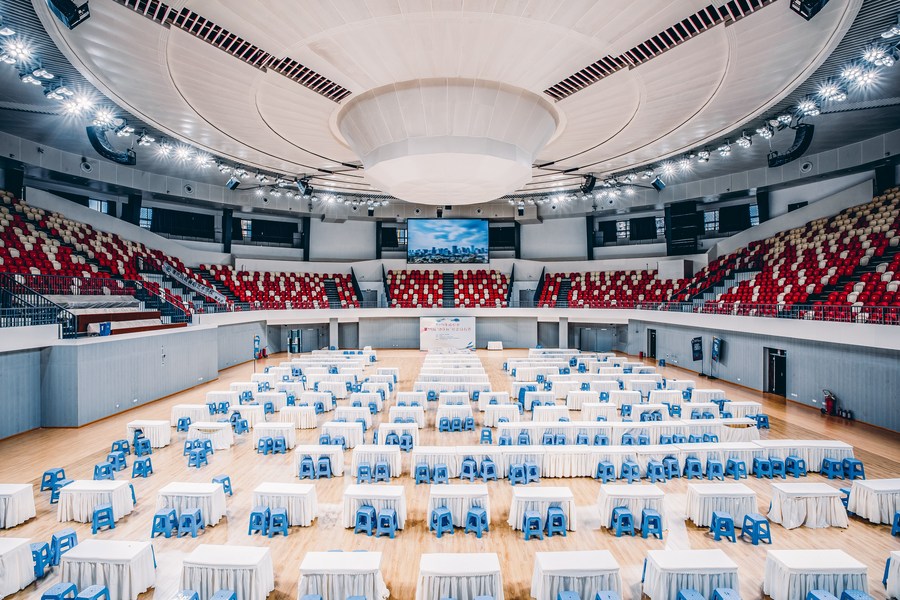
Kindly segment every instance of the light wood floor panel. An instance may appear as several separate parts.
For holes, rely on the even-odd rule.
[[[480,540],[459,530],[439,540],[427,532],[425,509],[429,486],[415,486],[409,475],[392,481],[405,486],[409,511],[406,527],[394,540],[355,535],[340,526],[342,489],[353,481],[349,475],[350,451],[346,455],[346,477],[316,481],[320,516],[311,528],[292,528],[289,537],[269,539],[246,534],[253,489],[263,481],[297,482],[291,456],[256,456],[250,435],[238,436],[234,448],[214,453],[207,468],[189,470],[180,449],[185,434],[173,434],[173,443],[165,449],[155,449],[152,458],[155,474],[149,478],[133,480],[139,501],[134,513],[119,522],[115,530],[98,533],[100,539],[148,539],[158,489],[172,481],[208,482],[215,474],[230,474],[236,494],[228,500],[227,518],[194,539],[157,539],[153,542],[158,560],[157,587],[141,598],[168,599],[177,591],[182,558],[200,543],[270,546],[276,570],[276,591],[268,598],[296,600],[300,561],[307,551],[368,549],[384,552],[382,570],[393,599],[414,599],[420,554],[432,552],[497,552],[500,556],[507,600],[529,599],[535,551],[609,549],[620,563],[625,598],[639,599],[641,567],[647,549],[720,548],[740,564],[741,594],[745,599],[760,598],[767,546],[712,541],[705,531],[679,518],[684,514],[687,482],[679,478],[663,485],[670,527],[664,541],[618,537],[600,529],[596,503],[600,484],[592,479],[545,479],[542,485],[563,485],[572,488],[577,504],[578,530],[565,537],[526,542],[506,524],[512,487],[505,481],[490,482],[491,531]],[[0,482],[38,484],[44,468],[64,467],[69,478],[91,478],[94,464],[104,460],[112,440],[125,437],[125,422],[141,418],[168,419],[173,404],[204,402],[206,391],[226,389],[231,381],[248,381],[252,363],[222,371],[218,379],[187,391],[79,429],[37,430],[0,442]],[[822,418],[817,411],[721,381],[699,380],[698,386],[723,388],[732,400],[761,400],[771,420],[771,430],[762,432],[764,438],[833,438],[853,444],[870,478],[900,477],[900,443],[896,434],[857,423]],[[788,531],[773,525],[774,548],[843,548],[868,565],[870,593],[877,598],[884,598],[881,577],[888,552],[900,549],[900,538],[891,538],[888,526],[874,526],[852,517],[849,529],[799,529]],[[1,535],[48,540],[52,532],[73,525],[82,540],[90,537],[90,525],[57,522],[55,507],[50,505],[48,491],[36,497],[38,517]],[[411,390],[425,354],[416,351],[380,350],[378,366],[400,367],[400,391]],[[524,349],[499,352],[478,351],[495,390],[509,390],[511,380],[500,369],[505,358],[526,355]],[[434,411],[428,412],[428,427],[421,432],[419,443],[433,445],[478,444],[478,432],[439,434],[434,428]],[[17,600],[39,597],[40,592],[59,581],[58,567],[42,580],[10,598]],[[771,497],[769,481],[744,481],[757,492],[760,512],[765,512]],[[298,430],[298,443],[315,443],[318,430]],[[676,367],[667,367],[659,372],[684,378],[690,374]],[[286,359],[281,354],[257,365],[276,364]],[[404,472],[408,472],[410,456],[403,455]],[[387,420],[387,407],[375,420]],[[816,474],[810,480],[828,481]],[[319,422],[332,418],[326,413]]]

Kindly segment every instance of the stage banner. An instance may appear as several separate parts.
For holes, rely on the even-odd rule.
[[[691,339],[692,357],[693,361],[703,361],[703,354],[702,337],[696,337]]]
[[[476,317],[420,317],[420,350],[474,350],[476,339]]]

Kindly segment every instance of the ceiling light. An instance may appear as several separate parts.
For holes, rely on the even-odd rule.
[[[292,191],[288,190],[284,192],[284,195],[289,199],[293,199],[295,194]]]
[[[633,173],[627,173],[624,178],[626,182],[630,183],[634,182],[637,178],[637,176]]]
[[[172,145],[168,141],[164,140],[160,142],[157,148],[157,154],[162,157],[167,157],[171,155],[174,149]]]
[[[156,141],[155,138],[149,135],[144,131],[142,131],[137,140],[138,146],[148,146],[152,144]]]
[[[272,196],[276,198],[280,198],[282,194],[282,192],[277,188],[273,188],[270,192]]]
[[[856,62],[845,66],[841,73],[841,78],[853,85],[860,88],[865,88],[874,83],[877,78],[877,74],[875,70],[867,65],[863,62]]]
[[[268,184],[269,180],[267,176],[259,172],[257,172],[255,177],[257,181],[264,185]]]
[[[123,125],[115,130],[118,137],[127,137],[133,134],[135,130],[131,127],[127,125]]]
[[[793,119],[791,115],[787,113],[785,113],[778,116],[777,119],[778,122],[784,125],[790,125]]]
[[[10,57],[15,61],[28,59],[31,55],[31,51],[26,43],[19,39],[14,39],[4,46],[5,53]]]
[[[806,97],[799,102],[796,107],[797,113],[801,116],[813,117],[821,114],[821,109],[819,104],[813,97]]]
[[[191,149],[187,146],[181,145],[174,149],[174,157],[178,160],[184,162],[188,161],[192,157],[193,153]]]
[[[247,170],[241,167],[237,167],[235,168],[234,169],[234,175],[237,177],[245,177],[247,174]]]
[[[756,134],[758,135],[763,139],[770,140],[774,135],[774,131],[773,127],[768,124],[761,127],[756,129]]]
[[[262,188],[257,188],[254,193],[256,197],[262,197],[264,194],[264,189]]]
[[[697,152],[697,161],[701,163],[705,163],[709,161],[710,155],[710,151],[708,148],[704,148],[704,149]]]
[[[745,149],[751,147],[752,143],[752,139],[746,132],[742,132],[741,136],[737,139],[735,143],[740,147]]]
[[[728,139],[726,139],[723,144],[718,147],[717,150],[721,157],[726,157],[730,156],[732,150],[731,145]]]
[[[654,177],[655,173],[654,170],[650,169],[645,171],[641,174],[641,178],[645,180],[648,180]]]
[[[898,14],[898,22],[890,28],[882,33],[881,32],[881,37],[885,39],[889,39],[895,37],[900,36],[900,14]]]
[[[634,188],[630,186],[628,186],[624,188],[626,196],[634,196],[636,192]]]
[[[59,92],[59,90],[55,88],[49,88],[44,91],[45,98],[52,100],[64,100],[65,96]]]
[[[219,162],[218,164],[217,162],[217,167],[220,172],[220,173],[227,174],[231,173],[232,169],[232,168],[224,163]]]
[[[896,55],[898,50],[894,47],[889,45],[877,43],[873,43],[865,47],[863,53],[863,60],[876,66],[883,67],[891,67],[897,59]]]
[[[19,76],[21,82],[27,84],[32,84],[38,86],[42,85],[41,81],[30,74],[31,73],[21,73]]]
[[[845,87],[840,82],[829,79],[821,84],[818,88],[817,93],[819,97],[826,102],[834,101],[835,102],[841,102],[847,100],[847,92]]]
[[[678,160],[677,165],[679,171],[683,173],[691,172],[693,166],[690,157],[687,155]]]
[[[107,127],[113,124],[116,117],[110,109],[105,108],[101,108],[94,114],[93,121],[94,126]]]
[[[15,31],[9,27],[4,25],[3,19],[4,18],[0,17],[0,35],[5,37],[14,35]]]
[[[74,92],[66,86],[65,85],[61,85],[56,88],[56,92],[59,94],[69,97],[74,96]]]
[[[673,175],[676,169],[675,164],[670,161],[667,161],[661,165],[661,171],[664,175],[669,176]]]
[[[207,168],[213,164],[213,160],[210,155],[201,153],[197,153],[194,158],[195,164],[198,168],[204,169]]]

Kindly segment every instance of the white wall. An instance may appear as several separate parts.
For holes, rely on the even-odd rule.
[[[310,254],[309,259],[313,261],[334,260],[361,260],[374,259],[376,255],[376,223],[372,221],[354,221],[348,220],[342,223],[329,223],[318,220],[310,220]]]
[[[812,182],[796,187],[772,191],[769,195],[770,211],[770,219],[788,213],[788,205],[803,202],[813,203],[833,196],[866,181],[873,180],[874,172],[868,171],[830,179]],[[873,194],[869,194],[868,199],[863,201],[871,200]]]
[[[584,217],[560,219],[549,219],[539,224],[522,225],[520,230],[521,242],[521,258],[526,259],[539,259],[560,260],[564,259],[583,260],[587,258],[587,239],[586,226]]]

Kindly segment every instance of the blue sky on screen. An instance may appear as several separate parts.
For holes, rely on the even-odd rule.
[[[462,247],[473,246],[487,248],[488,244],[488,221],[459,219],[451,220],[421,219],[409,219],[408,224],[408,245],[411,250],[437,248],[450,248],[454,245]]]

